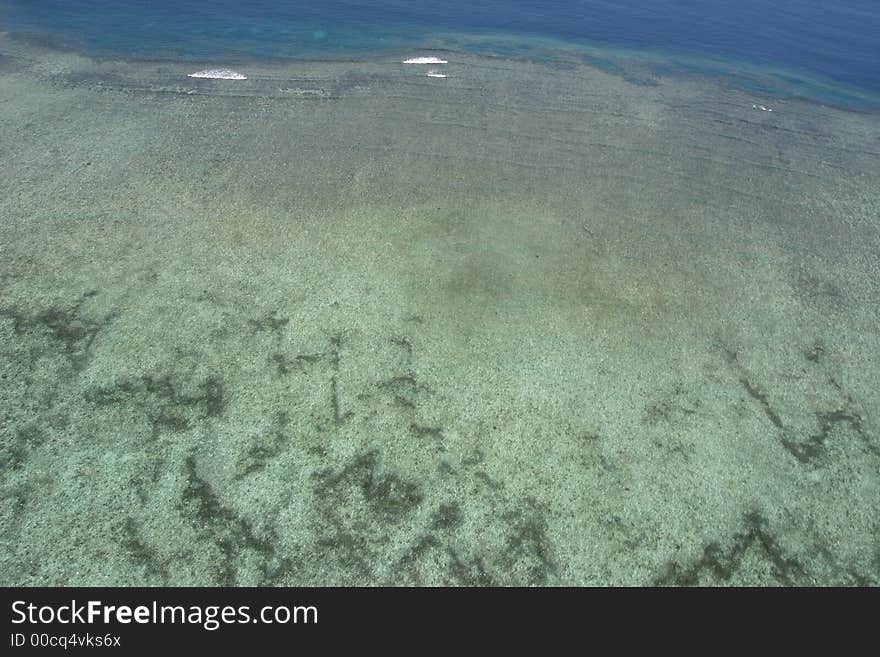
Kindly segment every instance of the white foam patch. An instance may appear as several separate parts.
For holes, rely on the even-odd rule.
[[[229,69],[208,69],[189,74],[188,77],[197,78],[213,79],[232,80],[244,80],[248,79],[245,75]]]
[[[429,70],[426,74],[426,76],[434,78],[446,78],[447,74],[434,70]]]
[[[449,61],[435,57],[415,57],[404,60],[402,63],[407,64],[447,64]]]

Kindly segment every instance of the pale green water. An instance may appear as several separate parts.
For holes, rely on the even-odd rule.
[[[2,441],[0,582],[4,584],[877,584],[880,579],[880,357],[878,251],[880,244],[880,121],[876,116],[751,95],[702,80],[615,76],[581,62],[552,66],[450,53],[447,80],[426,79],[424,70],[389,61],[250,66],[246,82],[195,81],[186,66],[99,62],[0,41],[0,435]]]

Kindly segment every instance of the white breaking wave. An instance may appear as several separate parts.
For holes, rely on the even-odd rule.
[[[435,57],[415,57],[404,60],[402,63],[407,64],[447,64],[449,61]]]
[[[447,74],[434,70],[430,70],[425,74],[429,77],[436,78],[446,78]]]
[[[229,69],[208,69],[189,74],[188,77],[197,78],[232,80],[244,80],[248,79],[245,75]]]

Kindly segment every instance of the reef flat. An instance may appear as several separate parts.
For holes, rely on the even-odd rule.
[[[0,578],[4,585],[289,585],[880,584],[880,116],[760,96],[702,77],[636,76],[574,60],[502,59],[442,50],[361,62],[235,63],[248,80],[199,80],[190,64],[96,60],[0,38]],[[402,59],[425,54],[448,60],[440,80]]]

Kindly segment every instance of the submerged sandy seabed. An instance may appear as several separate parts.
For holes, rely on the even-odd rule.
[[[239,66],[247,81],[193,80],[191,65],[98,62],[0,40],[0,581],[4,584],[880,584],[880,286],[880,117],[733,91],[710,81],[666,78],[634,83],[584,65],[553,66],[444,53],[451,75],[441,86],[395,56],[386,62]]]

